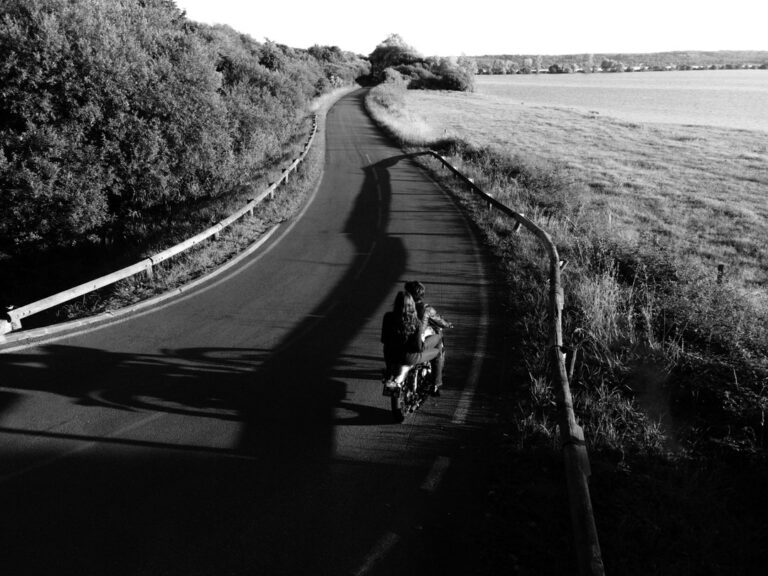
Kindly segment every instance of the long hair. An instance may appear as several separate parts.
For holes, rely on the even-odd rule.
[[[400,290],[396,296],[394,304],[393,311],[396,322],[396,330],[398,335],[404,340],[420,329],[420,322],[417,313],[415,301],[409,293]]]

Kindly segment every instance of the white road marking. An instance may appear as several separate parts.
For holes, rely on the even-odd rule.
[[[478,275],[481,279],[481,288],[478,300],[480,304],[480,317],[478,322],[479,334],[465,386],[460,397],[452,420],[452,424],[465,424],[467,419],[471,405],[479,380],[480,373],[487,350],[487,346],[489,319],[489,294],[485,271],[477,247],[477,241],[475,241],[475,259]],[[460,210],[464,218],[464,223],[468,234],[476,240],[475,234],[469,225],[466,214]]]
[[[479,335],[464,389],[458,401],[452,420],[452,424],[464,424],[468,418],[469,412],[477,387],[487,347],[487,331],[489,323],[488,286],[484,269],[476,247],[475,248],[477,268],[482,287],[479,296],[480,308]],[[399,540],[399,536],[391,532],[387,532],[370,553],[361,567],[355,572],[355,576],[365,576],[382,558],[386,556]],[[451,458],[441,456],[436,459],[420,488],[429,493],[435,493],[451,463]],[[464,224],[470,236],[476,238],[463,211],[458,210],[464,217]],[[449,195],[435,180],[428,176],[445,194]]]
[[[377,543],[374,547],[358,570],[354,572],[354,576],[363,576],[369,572],[382,558],[386,556],[391,549],[400,541],[400,536],[392,532],[387,532]]]
[[[431,493],[435,492],[441,482],[443,477],[451,463],[451,459],[440,455],[435,461],[429,473],[421,486],[421,489]]]
[[[479,379],[479,375],[483,362],[484,352],[477,351],[473,354],[473,358],[465,387],[457,403],[457,406],[452,419],[452,423],[460,425],[466,423],[470,408],[475,394]],[[481,343],[484,347],[485,341],[485,334],[479,338],[483,341]]]

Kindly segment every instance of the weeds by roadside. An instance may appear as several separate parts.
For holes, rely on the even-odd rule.
[[[726,280],[718,281],[654,241],[650,236],[631,241],[616,237],[579,218],[580,205],[567,172],[557,165],[472,146],[457,139],[424,138],[424,131],[401,119],[411,119],[400,86],[391,84],[376,87],[367,98],[372,113],[404,146],[430,146],[446,156],[485,191],[543,225],[553,235],[568,266],[564,275],[566,308],[563,327],[569,345],[577,351],[574,367],[574,391],[585,421],[605,421],[605,412],[615,412],[617,429],[600,424],[589,436],[593,446],[622,451],[658,451],[669,425],[679,440],[678,408],[695,411],[694,417],[703,418],[718,406],[728,407],[722,396],[730,390],[730,404],[741,408],[728,411],[730,439],[741,447],[749,436],[754,439],[749,451],[764,451],[764,414],[768,384],[768,312]],[[491,246],[506,264],[512,297],[519,299],[520,309],[529,311],[521,320],[531,351],[544,350],[546,302],[529,294],[540,293],[546,281],[536,243],[527,235],[513,233],[511,224],[498,215],[473,206],[469,197],[466,201]],[[666,418],[657,410],[642,410],[640,405],[660,387],[676,401],[667,406]],[[690,438],[686,449],[702,449],[701,438]],[[699,375],[694,390],[685,375],[691,371]],[[527,361],[543,370],[545,359],[531,360]],[[732,398],[738,392],[750,401],[740,403]],[[633,434],[620,432],[622,428],[634,429]],[[436,162],[430,168],[440,173]]]
[[[645,235],[629,240],[596,226],[594,219],[584,217],[578,191],[568,171],[556,164],[489,147],[479,148],[449,134],[429,138],[441,127],[416,128],[401,86],[387,83],[372,90],[366,102],[372,115],[405,149],[435,148],[485,191],[547,228],[568,264],[563,276],[565,289],[564,332],[567,345],[576,352],[569,357],[576,414],[584,428],[595,470],[593,497],[608,573],[635,574],[751,573],[768,559],[761,543],[767,532],[760,520],[768,505],[758,481],[767,477],[765,415],[768,404],[768,310],[729,279],[716,277]],[[514,330],[519,336],[518,357],[523,358],[529,377],[527,391],[510,410],[510,454],[556,448],[558,443],[554,395],[550,387],[546,351],[546,269],[537,244],[528,234],[515,233],[510,222],[473,201],[432,159],[421,162],[462,201],[505,269]],[[740,557],[729,558],[727,548],[739,549]],[[738,529],[743,522],[754,530],[746,535]],[[733,491],[720,490],[733,481]]]

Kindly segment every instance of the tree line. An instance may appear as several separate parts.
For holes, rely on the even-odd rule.
[[[0,8],[0,254],[104,242],[129,242],[141,233],[141,222],[157,211],[170,213],[179,205],[224,195],[251,180],[264,165],[281,157],[284,147],[300,129],[310,99],[368,73],[368,61],[334,46],[314,46],[308,50],[294,49],[270,41],[258,42],[226,26],[210,26],[193,22],[169,0],[5,0]]]
[[[391,34],[375,48],[369,56],[372,77],[375,82],[397,82],[405,84],[409,89],[421,89],[469,91],[474,90],[474,77],[477,72],[475,60],[464,56],[456,58],[434,57],[424,57],[414,48],[408,44],[397,34]]]
[[[768,51],[679,51],[673,52],[618,54],[593,54],[543,55],[490,55],[474,57],[479,74],[527,74],[545,71],[550,73],[593,72],[605,71],[610,72],[645,70],[667,70],[768,68]]]

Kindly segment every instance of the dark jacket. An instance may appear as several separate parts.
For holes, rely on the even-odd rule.
[[[426,320],[433,329],[437,332],[444,328],[450,327],[451,323],[447,321],[439,315],[435,308],[429,304],[421,300],[416,302],[417,313],[422,322]]]

